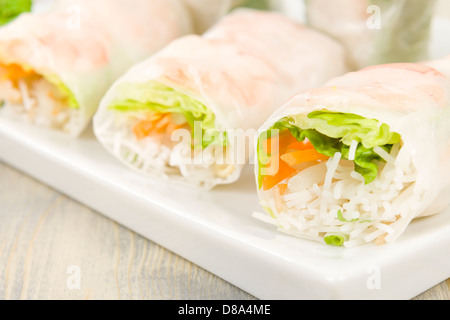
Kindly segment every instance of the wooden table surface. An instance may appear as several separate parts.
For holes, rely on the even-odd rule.
[[[256,300],[253,296],[152,242],[119,225],[115,222],[0,162],[0,299],[53,300],[78,300],[82,299],[105,300],[131,299],[148,300]],[[416,298],[426,300],[450,300],[450,279]]]

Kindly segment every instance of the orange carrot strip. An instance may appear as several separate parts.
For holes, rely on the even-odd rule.
[[[35,74],[34,71],[28,70],[23,69],[22,67],[16,64],[13,64],[9,65],[4,65],[0,66],[0,74],[2,74],[1,78],[8,79],[14,81],[19,80],[21,79]]]
[[[287,146],[286,150],[301,150],[314,149],[314,147],[310,141],[306,141],[306,140],[302,142],[298,141],[297,141]]]
[[[148,137],[154,126],[152,121],[147,120],[143,120],[133,127],[133,132],[138,140],[141,140],[147,137]]]
[[[167,126],[171,121],[171,115],[169,114],[167,114],[158,121],[155,123],[155,127],[153,128],[155,129],[157,133],[163,133],[167,127]]]
[[[178,125],[172,122],[172,114],[166,114],[156,113],[148,116],[146,120],[143,120],[137,124],[133,128],[133,132],[138,140],[141,140],[153,134],[165,134],[163,133],[172,134],[176,130],[182,128],[182,125]]]
[[[278,185],[279,193],[282,196],[286,194],[288,188],[288,184],[284,183],[286,184],[280,184]]]
[[[264,152],[265,150],[266,154],[271,154],[275,152],[276,151],[271,149],[275,146],[278,150],[277,154],[278,153],[281,153],[282,148],[296,142],[297,141],[295,137],[287,130],[284,131],[279,134],[281,135],[274,136],[270,138],[263,142]]]
[[[179,125],[174,124],[176,123],[170,122],[167,127],[166,130],[166,132],[170,135],[172,135],[173,132],[177,130],[183,128],[181,127],[183,126]]]
[[[290,166],[292,167],[300,164],[305,162],[322,161],[326,160],[330,157],[328,157],[319,153],[314,149],[308,149],[306,150],[298,151],[287,153],[281,156],[281,159]]]
[[[271,189],[296,173],[297,171],[293,168],[288,165],[284,162],[283,161],[279,161],[279,167],[277,173],[274,175],[267,175],[263,177],[263,188],[265,191]]]
[[[290,178],[299,171],[294,167],[303,163],[328,160],[328,157],[317,152],[311,142],[307,140],[300,142],[291,134],[289,130],[285,130],[278,136],[271,137],[265,141],[263,146],[266,153],[271,156],[271,160],[266,167],[269,173],[264,176],[262,184],[264,190],[269,190],[277,186],[278,186],[281,196],[287,189],[287,185],[281,184],[284,180]],[[276,159],[279,163],[279,170],[274,174],[270,173],[270,171]],[[272,144],[277,145],[279,150],[272,150]]]

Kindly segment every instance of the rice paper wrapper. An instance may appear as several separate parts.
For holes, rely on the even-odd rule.
[[[221,131],[232,130],[256,130],[277,108],[297,92],[323,84],[329,79],[348,71],[345,53],[340,44],[324,35],[304,27],[279,14],[247,9],[238,9],[223,19],[214,27],[202,36],[187,36],[174,41],[161,51],[149,59],[139,64],[118,80],[104,98],[94,121],[96,135],[106,148],[120,158],[124,156],[114,152],[115,120],[120,114],[108,108],[115,99],[127,97],[121,89],[126,84],[139,85],[157,81],[202,103],[215,114],[215,128]],[[196,185],[209,189],[219,184],[226,184],[234,182],[239,178],[244,163],[235,165],[232,174],[224,178],[220,178],[197,172],[186,172],[181,176],[168,176],[149,163],[148,169],[138,168],[123,159],[127,165],[142,172],[150,173],[174,180],[181,180],[185,183]],[[211,170],[207,165],[202,171],[206,172]],[[235,148],[231,140],[228,149]]]
[[[374,228],[372,234],[368,233],[365,239],[356,241],[350,237],[348,245],[362,244],[382,239],[381,243],[392,242],[399,238],[413,219],[440,213],[448,207],[450,200],[450,164],[448,160],[450,153],[450,81],[442,73],[430,67],[418,64],[387,64],[368,68],[339,77],[330,81],[323,87],[305,91],[295,96],[267,120],[258,132],[257,137],[272,128],[274,124],[286,117],[297,115],[307,115],[315,111],[327,110],[333,112],[354,114],[389,125],[392,132],[400,133],[402,140],[401,152],[395,161],[393,172],[402,173],[402,159],[410,159],[416,173],[415,180],[409,184],[401,184],[397,187],[400,192],[396,197],[386,202],[387,189],[375,195],[374,205],[395,210],[395,222],[380,221],[367,225]],[[262,218],[279,227],[281,231],[300,237],[323,242],[323,234],[330,231],[330,225],[334,224],[333,230],[345,230],[345,233],[362,232],[364,223],[354,222],[343,223],[335,218],[329,225],[317,216],[315,229],[310,234],[300,226],[284,225],[278,215],[276,220],[273,215]],[[273,201],[273,197],[258,186],[258,192],[262,206],[267,207],[267,202]],[[256,156],[255,176],[259,175],[259,164]],[[377,180],[382,183],[385,176],[381,171]],[[359,186],[362,182],[355,186],[354,197]]]
[[[178,0],[133,0],[129,1],[113,0],[64,0],[55,2],[52,8],[39,14],[23,14],[15,21],[0,30],[0,64],[15,64],[30,68],[40,75],[58,79],[73,95],[79,106],[72,116],[71,125],[65,130],[75,136],[84,131],[97,109],[101,99],[109,88],[127,69],[151,55],[176,38],[192,32],[191,18],[186,8]]]
[[[420,0],[398,0],[394,1],[376,0],[306,0],[306,14],[309,25],[326,33],[342,42],[349,51],[352,59],[352,64],[355,70],[372,65],[401,62],[418,62],[429,58],[429,47],[431,32],[431,24],[436,4],[435,0],[424,1]]]

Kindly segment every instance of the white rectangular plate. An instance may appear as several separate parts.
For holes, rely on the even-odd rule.
[[[411,299],[450,277],[450,211],[435,216],[414,221],[400,240],[394,244],[378,247],[372,245],[353,249],[334,248],[280,234],[270,226],[252,218],[252,212],[261,210],[258,201],[252,168],[248,167],[240,181],[232,186],[220,187],[210,192],[202,192],[158,181],[152,181],[128,170],[101,147],[90,130],[78,140],[73,140],[61,134],[27,126],[0,119],[0,160],[23,171],[153,241],[208,270],[260,299]],[[433,50],[436,57],[450,53],[450,46],[434,40]],[[436,25],[436,35],[444,34],[444,41],[450,27],[449,21],[438,21]]]

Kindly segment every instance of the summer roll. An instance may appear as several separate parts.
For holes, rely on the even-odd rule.
[[[30,12],[32,8],[32,0],[0,0],[0,26],[1,26],[10,22],[16,18],[21,14],[25,12]]]
[[[300,90],[323,84],[329,79],[347,72],[345,51],[340,44],[326,36],[296,23],[281,14],[250,9],[239,9],[220,20],[215,26],[202,36],[190,35],[176,40],[154,56],[134,67],[116,82],[103,99],[98,112],[94,118],[94,132],[99,140],[111,153],[130,167],[140,172],[207,189],[217,185],[235,182],[240,176],[242,168],[246,163],[241,139],[235,138],[237,131],[255,131],[275,109]]]
[[[0,29],[0,112],[2,116],[66,132],[75,136],[79,135],[88,125],[97,109],[101,99],[114,81],[133,65],[143,60],[160,49],[172,40],[192,32],[190,16],[186,8],[177,0],[133,0],[129,1],[113,0],[88,0],[66,1],[56,1],[55,7],[40,14],[23,14],[18,18]]]
[[[413,220],[420,217],[441,213],[449,204],[450,163],[448,159],[450,152],[450,80],[434,68],[419,64],[387,64],[368,68],[339,77],[330,81],[323,87],[304,91],[293,98],[271,117],[258,131],[257,153],[255,171],[260,202],[266,213],[255,213],[255,217],[278,227],[280,231],[294,236],[332,245],[349,247],[371,243],[382,244],[395,242]]]
[[[344,44],[352,58],[352,64],[355,70],[373,65],[400,62],[417,62],[428,59],[431,27],[436,1],[432,0],[397,0],[393,1],[377,0],[306,0],[308,24],[334,37]]]

